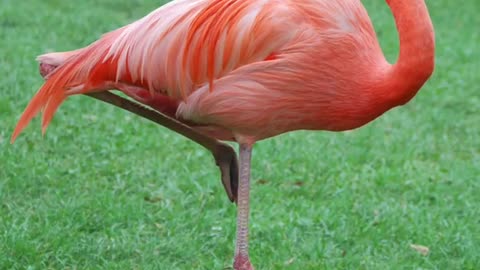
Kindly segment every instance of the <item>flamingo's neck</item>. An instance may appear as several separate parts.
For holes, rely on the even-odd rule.
[[[400,0],[386,0],[392,11],[399,34],[400,44],[400,52],[397,62],[393,65],[388,73],[388,84],[391,101],[396,105],[403,105],[416,95],[418,91],[433,73],[434,65],[435,42],[433,26],[424,0],[414,0],[410,1]]]

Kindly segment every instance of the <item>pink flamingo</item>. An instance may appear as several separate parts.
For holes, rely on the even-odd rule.
[[[252,147],[257,141],[294,130],[319,130],[342,131],[358,128],[370,122],[390,109],[404,104],[411,100],[432,74],[434,67],[434,33],[430,17],[424,0],[386,0],[394,16],[400,39],[400,53],[396,64],[388,64],[381,50],[369,16],[359,0],[176,0],[161,7],[140,20],[111,32],[87,47],[71,52],[47,54],[39,57],[42,75],[46,76],[46,81],[25,109],[12,136],[12,142],[36,114],[43,110],[42,128],[44,132],[58,107],[68,96],[76,94],[89,94],[123,107],[107,90],[118,89],[167,116],[160,122],[177,131],[184,128],[181,132],[215,152],[216,139],[236,141],[239,145],[239,166],[238,195],[234,184],[236,159],[230,156],[222,173],[230,174],[225,177],[232,185],[226,188],[231,199],[236,200],[238,209],[237,232],[234,266],[236,270],[253,269],[248,253],[249,183]],[[222,158],[229,151],[220,151],[214,154],[222,169]]]

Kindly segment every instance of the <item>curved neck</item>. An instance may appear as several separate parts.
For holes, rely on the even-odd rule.
[[[402,105],[409,101],[419,90],[432,74],[434,66],[435,43],[433,26],[424,0],[386,0],[392,11],[399,34],[400,44],[400,52],[397,62],[393,66],[390,74],[393,85],[389,85],[393,88],[389,91],[392,95],[391,98],[395,105]]]

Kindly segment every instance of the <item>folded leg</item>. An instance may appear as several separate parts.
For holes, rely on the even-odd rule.
[[[139,104],[114,94],[108,91],[102,91],[104,92],[99,92],[87,94],[89,96],[113,105],[131,112],[159,124],[184,136],[201,145],[211,152],[215,159],[217,166],[219,166],[221,173],[222,183],[227,193],[227,195],[232,202],[236,201],[238,185],[238,161],[237,156],[233,148],[229,145],[207,136],[199,132],[185,124],[160,112],[149,109]]]

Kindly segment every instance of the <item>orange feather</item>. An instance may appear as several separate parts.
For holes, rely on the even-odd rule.
[[[103,90],[94,88],[101,85],[106,81],[110,81],[114,78],[116,63],[111,61],[103,62],[102,56],[105,56],[108,44],[118,33],[113,32],[104,36],[102,42],[97,42],[86,48],[73,52],[69,52],[61,54],[56,53],[40,56],[39,59],[54,64],[62,63],[48,78],[44,84],[34,96],[24,111],[12,135],[11,142],[13,143],[20,133],[37,114],[43,110],[42,125],[42,132],[45,133],[46,129],[51,121],[56,111],[63,101],[67,98],[69,89],[81,86],[81,90],[74,93],[87,93],[93,90]],[[92,59],[97,59],[96,63],[92,63]],[[104,53],[97,54],[99,51]]]

